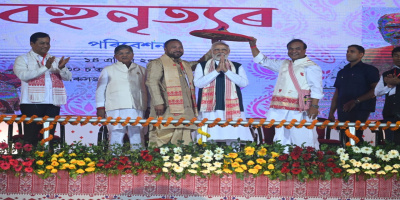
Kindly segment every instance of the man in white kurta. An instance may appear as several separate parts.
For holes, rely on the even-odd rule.
[[[214,42],[211,49],[213,58],[207,61],[199,63],[196,67],[194,81],[194,85],[199,88],[198,101],[199,115],[199,119],[207,118],[209,120],[214,120],[219,117],[222,120],[231,119],[236,120],[240,118],[246,119],[244,111],[241,90],[240,88],[246,87],[248,84],[248,80],[245,72],[240,63],[232,62],[227,59],[230,52],[229,46],[225,43],[221,42]],[[248,127],[239,126],[237,127],[230,126],[224,127],[216,126],[211,128],[207,128],[207,132],[212,136],[208,139],[220,142],[225,142],[229,144],[239,138],[243,141],[250,141],[253,139],[250,131]]]
[[[119,61],[104,68],[101,73],[98,82],[96,93],[97,116],[103,117],[108,116],[115,118],[120,117],[125,120],[128,117],[135,119],[138,117],[143,117],[147,107],[147,91],[145,85],[145,68],[132,62],[133,57],[134,55],[132,47],[125,45],[121,45],[115,48],[115,58]],[[127,133],[133,149],[139,148],[141,144],[141,126],[132,126],[128,125],[124,127],[120,124],[114,126],[109,123],[108,127],[110,139],[110,144],[123,144],[123,139],[126,133]]]
[[[307,46],[302,40],[296,39],[289,42],[287,46],[288,50],[288,55],[292,60],[282,60],[270,59],[263,55],[258,49],[256,45],[256,38],[249,42],[254,57],[254,61],[271,70],[279,73],[276,85],[275,86],[273,96],[269,110],[266,116],[267,120],[274,120],[279,121],[283,120],[290,121],[293,119],[300,121],[304,119],[310,121],[318,116],[318,101],[323,98],[322,77],[322,69],[305,55]],[[306,128],[296,128],[294,127],[290,129],[282,128],[276,128],[275,131],[274,141],[280,141],[281,144],[285,145],[289,144],[309,146],[319,149],[318,136],[315,129],[311,130]],[[290,75],[288,70],[292,68],[293,74],[298,83],[302,91],[308,91],[307,95],[311,102],[308,109],[303,100],[304,96],[299,95]]]

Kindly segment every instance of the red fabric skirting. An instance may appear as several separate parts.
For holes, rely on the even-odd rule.
[[[242,197],[246,198],[257,197],[263,197],[267,198],[274,197],[315,198],[356,198],[379,199],[400,199],[400,182],[394,178],[387,180],[380,178],[356,181],[355,177],[351,177],[347,183],[340,179],[335,179],[328,181],[315,180],[307,182],[270,180],[265,177],[259,177],[255,178],[249,177],[242,180],[235,178],[235,176],[224,176],[222,179],[216,176],[206,179],[195,176],[188,176],[184,179],[178,180],[173,179],[167,180],[163,178],[157,181],[154,180],[155,176],[143,174],[137,176],[127,175],[108,176],[103,174],[92,174],[82,177],[76,179],[70,178],[66,172],[58,172],[59,178],[55,177],[51,177],[44,180],[33,174],[30,174],[24,177],[16,177],[12,174],[0,173],[0,198],[8,194],[45,195],[49,198],[59,195],[84,195],[93,196],[97,195],[108,196],[132,196],[157,197],[162,196],[205,197],[209,198],[214,197]]]

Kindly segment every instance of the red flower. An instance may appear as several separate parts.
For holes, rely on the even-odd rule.
[[[132,170],[128,169],[124,171],[127,173],[132,173]]]
[[[20,166],[14,166],[14,170],[17,172],[21,171],[22,167],[22,165],[18,165]]]
[[[139,162],[135,162],[134,165],[135,166],[140,166],[140,163]]]
[[[23,170],[28,173],[29,173],[33,172],[33,168],[31,167],[27,167]]]
[[[7,149],[8,148],[8,144],[4,142],[3,142],[1,143],[0,144],[0,149]]]
[[[326,171],[327,170],[323,167],[319,167],[319,171],[322,173],[325,173]]]
[[[294,167],[300,167],[300,163],[299,162],[295,162],[291,165]]]
[[[144,171],[142,169],[138,169],[137,171],[138,173],[142,173]]]
[[[329,158],[328,160],[327,158],[327,162],[334,162],[334,159],[333,158]]]
[[[118,164],[117,169],[123,171],[121,170],[125,169],[125,165],[119,165]]]
[[[33,164],[33,160],[29,160],[29,161],[22,162],[23,166],[29,167]]]
[[[289,173],[290,171],[291,170],[286,167],[284,167],[281,169],[281,173]]]
[[[11,166],[16,167],[18,165],[18,161],[14,159],[10,159],[9,162],[9,163]]]
[[[280,155],[278,158],[278,160],[283,161],[288,159],[288,154],[282,154],[284,155]]]
[[[297,174],[301,173],[302,169],[298,168],[295,168],[291,170],[292,174]]]
[[[310,162],[305,162],[307,163],[304,163],[305,168],[306,167],[310,167],[311,166]]]
[[[308,147],[307,146],[306,151],[310,153],[315,151],[315,148],[311,147]]]
[[[152,171],[152,172],[156,174],[161,172],[161,168],[156,168],[156,169]]]
[[[289,167],[289,163],[287,162],[285,163],[284,164],[283,162],[282,167]]]
[[[342,170],[339,168],[333,168],[332,172],[333,171],[335,173],[340,173]]]
[[[112,167],[112,165],[110,164],[106,164],[104,168],[107,169]]]
[[[153,151],[159,153],[160,151],[160,149],[158,148],[154,148]]]
[[[303,154],[302,156],[304,160],[308,160],[311,159],[311,154],[309,153],[305,153],[307,154]]]
[[[153,158],[151,155],[147,154],[144,156],[143,155],[143,159],[146,161],[152,161],[152,157]]]
[[[313,171],[312,170],[308,170],[307,172],[309,175],[313,174]]]
[[[319,159],[323,159],[322,158],[324,154],[324,152],[322,151],[317,151],[317,153],[316,153]]]
[[[5,161],[6,160],[12,159],[12,156],[10,155],[2,155],[2,157]]]
[[[102,159],[101,159],[97,162],[101,162],[104,163],[106,161]]]
[[[9,163],[5,163],[5,162],[1,164],[0,165],[1,169],[6,170],[8,170],[10,168],[10,164]]]
[[[300,158],[300,153],[298,153],[292,152],[291,154],[291,158],[294,160],[298,160],[299,156]]]
[[[101,167],[105,164],[103,163],[97,163],[96,165],[97,167]]]
[[[325,153],[328,155],[333,155],[337,154],[333,151],[330,150]]]
[[[20,142],[16,142],[14,145],[15,149],[17,149],[18,150],[23,148],[22,144]]]
[[[148,150],[145,150],[141,151],[141,157],[145,157],[143,156],[148,155],[149,151]]]
[[[121,156],[119,161],[124,164],[126,164],[129,160],[129,158],[125,156]]]
[[[326,166],[329,167],[333,167],[331,168],[336,167],[336,164],[331,162],[329,163],[327,163]]]
[[[116,165],[116,162],[115,161],[111,161],[108,163],[112,166]]]
[[[24,151],[29,152],[32,150],[32,144],[25,144],[23,147]]]
[[[297,146],[295,146],[295,149],[294,147],[293,152],[298,153],[298,154],[302,152],[303,149],[301,147]]]

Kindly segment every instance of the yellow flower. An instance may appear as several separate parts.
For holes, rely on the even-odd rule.
[[[249,173],[253,174],[257,174],[259,170],[257,169],[249,169],[249,171],[248,169]]]
[[[236,172],[241,173],[245,171],[243,169],[239,167],[240,168],[236,168],[235,171]]]
[[[64,151],[58,154],[59,157],[63,157],[64,155]]]
[[[252,162],[251,160],[247,162],[247,166],[248,164],[250,166],[255,164],[253,160]]]
[[[85,172],[83,169],[79,169],[75,171],[78,173],[81,174]]]
[[[43,170],[39,170],[38,169],[37,174],[44,174],[46,172]]]
[[[253,155],[255,150],[255,148],[250,146],[247,147],[243,150],[245,151],[245,155]]]
[[[51,173],[57,173],[58,170],[57,169],[53,169],[52,168]]]
[[[90,162],[91,162],[91,159],[87,157],[83,159],[85,160],[83,161]]]
[[[386,172],[381,170],[382,171],[378,171],[377,174],[384,174],[382,175],[386,174]]]
[[[259,158],[255,161],[259,164],[263,164],[267,162],[263,159],[263,158]]]
[[[265,156],[267,153],[267,149],[265,148],[263,148],[261,149],[256,153],[260,156]]]
[[[398,173],[398,171],[397,170],[393,170],[390,172],[394,173]]]
[[[274,158],[279,157],[279,153],[273,152],[271,152],[272,157]]]
[[[77,160],[76,159],[72,159],[71,158],[70,163],[73,164],[77,163]]]
[[[268,169],[273,170],[271,169],[275,169],[274,165],[273,164],[269,164],[268,167]]]
[[[47,169],[52,170],[50,169],[54,169],[55,168],[51,165],[47,165],[46,168]]]
[[[87,172],[91,172],[95,171],[95,168],[93,167],[89,167],[84,170]]]
[[[266,175],[270,175],[272,173],[269,171],[264,171],[264,173],[262,174]]]
[[[58,155],[56,154],[54,154],[50,157],[54,158],[58,158]]]
[[[353,174],[357,172],[353,169],[347,169],[346,171],[351,174]]]
[[[254,165],[254,169],[258,169],[258,170],[262,169],[262,166],[260,165],[256,165],[255,167]]]
[[[247,166],[243,164],[239,166],[244,170],[247,170]]]
[[[68,163],[64,163],[63,165],[62,163],[62,167],[67,169],[67,167],[68,169],[70,165]]]
[[[36,161],[36,164],[39,165],[43,165],[44,163],[44,161],[43,160],[40,160]]]
[[[73,157],[78,156],[74,153],[70,153],[69,156],[71,157]]]
[[[242,162],[244,161],[240,158],[237,158],[233,161],[238,162]]]
[[[232,173],[232,170],[226,168],[222,170],[225,171],[223,172],[230,174]]]
[[[81,160],[78,160],[76,164],[80,166],[82,166],[86,165],[85,161]]]
[[[227,155],[231,158],[237,158],[238,156],[238,154],[236,153],[230,153]]]
[[[59,166],[59,163],[56,161],[54,161],[50,164],[53,166]]]
[[[63,163],[65,163],[67,161],[63,158],[62,158],[58,160],[58,162]]]
[[[53,157],[51,158],[51,162],[59,160],[57,158]]]
[[[268,163],[275,163],[276,161],[276,160],[272,158],[268,160]]]
[[[72,169],[76,169],[76,166],[73,164],[69,164],[69,167],[67,168]]]
[[[44,155],[44,151],[37,151],[34,153],[40,157],[43,157]]]
[[[240,164],[239,163],[235,162],[230,165],[234,168],[236,168],[240,166]]]
[[[87,166],[89,167],[93,167],[97,164],[96,163],[92,161],[93,162],[88,163]]]

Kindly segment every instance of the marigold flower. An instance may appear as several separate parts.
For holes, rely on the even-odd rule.
[[[259,158],[255,161],[259,164],[263,164],[266,163],[266,160],[262,158]]]
[[[44,151],[37,151],[34,153],[40,157],[43,157],[44,155]]]
[[[78,156],[74,153],[70,153],[69,156],[71,157],[73,157]]]
[[[268,160],[268,163],[275,163],[276,161],[276,160],[272,158]]]
[[[52,162],[59,160],[55,157],[52,157],[51,159],[51,163]]]
[[[273,158],[279,157],[279,153],[273,152],[271,152],[272,159]]]
[[[68,168],[71,169],[76,169],[76,166],[73,164],[69,164]]]
[[[61,158],[57,161],[60,163],[66,163],[66,160],[63,158]]]
[[[76,164],[77,162],[77,160],[75,159],[71,159],[70,162],[72,164]]]
[[[55,168],[51,165],[47,165],[46,168],[47,169],[52,170],[50,169],[54,169]]]
[[[233,159],[238,157],[238,154],[236,153],[230,153],[227,155],[231,158],[233,158]]]
[[[266,175],[270,175],[272,173],[269,171],[264,171],[264,173],[262,174]]]
[[[230,174],[232,173],[232,170],[226,168],[222,170],[224,171],[223,172]]]
[[[234,162],[230,165],[234,168],[236,168],[240,166],[240,164],[236,162]]]
[[[84,170],[87,172],[91,172],[95,171],[95,168],[93,167],[89,167]]]
[[[239,167],[237,168],[235,168],[235,172],[241,173],[245,171],[241,168]]]
[[[244,170],[247,170],[248,169],[246,165],[243,164],[239,166]]]
[[[96,163],[92,161],[93,162],[88,163],[87,166],[89,167],[93,167],[97,164]]]
[[[91,159],[87,157],[83,159],[85,160],[83,161],[90,162],[91,162]]]
[[[86,165],[86,162],[82,160],[78,160],[76,163],[77,165],[82,166]]]
[[[249,171],[249,173],[253,174],[257,174],[259,170],[257,169],[253,169],[255,168],[247,170]]]
[[[265,156],[267,153],[267,149],[265,148],[263,148],[261,149],[256,153],[260,156]]]
[[[51,169],[51,173],[57,173],[59,171],[56,169]]]
[[[268,167],[268,169],[273,170],[271,169],[275,169],[274,165],[273,164],[269,164]]]
[[[262,169],[262,166],[260,165],[256,165],[255,167],[254,165],[254,169],[258,169],[258,170]]]
[[[237,158],[233,161],[238,162],[242,162],[244,161],[240,158]]]
[[[255,164],[255,162],[251,160],[250,159],[247,163],[247,165],[249,165],[250,166]]]
[[[76,173],[82,174],[86,172],[82,169],[78,169],[77,171],[76,169]]]
[[[58,158],[59,157],[58,154],[54,154],[50,157],[54,158]]]
[[[245,155],[253,155],[255,151],[255,148],[250,146],[249,146],[244,149],[245,153]]]
[[[44,161],[43,160],[40,160],[36,161],[36,164],[39,165],[43,165],[44,163]]]
[[[46,172],[43,170],[39,170],[38,169],[37,174],[44,174]]]
[[[59,163],[56,161],[54,161],[50,164],[53,166],[59,166]]]
[[[64,155],[64,151],[60,153],[59,152],[58,157],[63,157]]]

